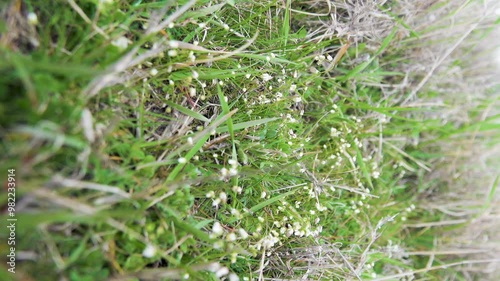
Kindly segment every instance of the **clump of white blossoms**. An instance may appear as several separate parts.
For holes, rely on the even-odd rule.
[[[267,235],[258,242],[257,242],[255,246],[257,250],[261,250],[261,248],[263,248],[267,250],[272,248],[276,244],[281,240],[279,238],[272,235]]]

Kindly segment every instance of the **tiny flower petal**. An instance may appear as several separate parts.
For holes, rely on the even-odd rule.
[[[156,253],[156,249],[150,244],[148,244],[144,250],[143,249],[142,256],[143,256],[147,258],[149,258],[153,257]]]

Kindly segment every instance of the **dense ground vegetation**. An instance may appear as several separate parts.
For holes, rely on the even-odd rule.
[[[9,169],[16,169],[17,262],[15,275],[2,272],[1,279],[36,280],[385,280],[421,279],[435,280],[445,276],[465,277],[455,267],[463,264],[463,257],[431,254],[442,232],[460,226],[468,220],[452,220],[443,212],[421,207],[421,203],[448,189],[446,179],[429,176],[449,153],[441,144],[471,133],[492,132],[498,129],[497,116],[483,118],[482,111],[496,100],[489,98],[477,101],[465,113],[467,123],[441,118],[442,108],[455,106],[449,101],[436,102],[441,88],[424,87],[429,77],[415,69],[415,56],[426,54],[423,39],[440,28],[439,23],[418,31],[406,24],[405,4],[394,1],[226,1],[91,1],[12,1],[2,7],[0,53],[0,128],[2,132],[2,174]],[[471,208],[486,210],[494,197],[496,182],[485,201]],[[443,8],[443,4],[423,5],[414,8],[425,14]],[[472,32],[477,37],[487,36],[492,28],[487,28]],[[2,221],[7,218],[7,194],[1,193],[5,211]],[[458,10],[449,10],[444,15],[451,16]],[[0,250],[9,251],[3,241]],[[2,241],[8,238],[2,230]]]

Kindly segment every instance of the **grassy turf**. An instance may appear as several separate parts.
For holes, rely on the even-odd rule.
[[[470,131],[495,129],[494,118],[472,125],[443,124],[438,120],[424,117],[436,107],[411,107],[401,103],[411,91],[389,94],[376,85],[403,81],[405,74],[392,70],[404,45],[399,32],[407,28],[397,19],[377,44],[353,43],[342,57],[336,55],[347,43],[346,37],[332,36],[321,40],[308,37],[311,16],[295,11],[315,9],[286,1],[178,1],[138,1],[27,1],[21,9],[6,8],[8,20],[30,11],[36,12],[38,22],[11,25],[5,19],[2,33],[17,32],[19,37],[2,44],[0,69],[2,145],[2,170],[16,169],[17,271],[38,280],[53,280],[63,275],[69,280],[176,280],[180,279],[199,280],[262,280],[266,278],[304,278],[311,280],[377,279],[394,280],[393,274],[415,271],[418,278],[439,278],[444,271],[423,270],[431,258],[410,253],[433,249],[439,230],[417,225],[442,220],[443,214],[419,208],[416,197],[439,190],[440,182],[430,182],[424,177],[443,154],[431,143]],[[445,262],[436,257],[429,266],[440,266]],[[2,192],[2,202],[7,206],[7,195]]]

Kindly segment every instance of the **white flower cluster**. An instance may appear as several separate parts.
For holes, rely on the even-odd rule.
[[[409,207],[405,208],[405,211],[404,209],[403,214],[401,218],[401,221],[405,221],[407,220],[407,216],[416,209],[415,205],[413,204],[412,203]]]
[[[237,168],[239,164],[237,160],[235,159],[232,159],[228,160],[228,163],[231,167],[228,169],[224,167],[220,170],[220,180],[226,180],[230,178],[238,175],[238,171]],[[214,158],[216,158],[215,155]]]
[[[224,192],[220,192],[218,196],[216,198],[216,195],[214,191],[210,191],[206,194],[206,198],[211,198],[213,199],[212,204],[213,207],[217,207],[222,203],[226,203],[228,198],[226,193]]]

